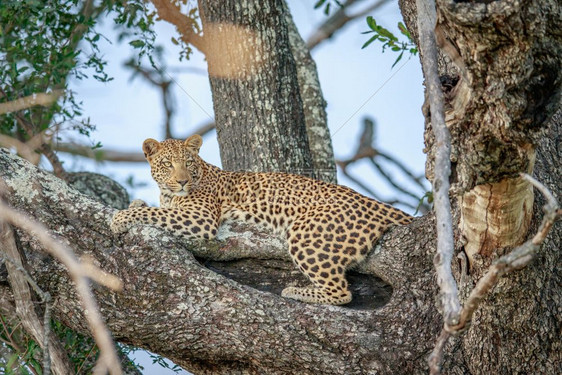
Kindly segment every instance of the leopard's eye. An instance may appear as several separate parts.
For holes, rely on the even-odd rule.
[[[163,161],[162,164],[166,167],[171,167],[172,165],[172,163],[168,161]]]
[[[190,167],[193,163],[193,161],[191,160],[187,160],[186,163],[186,167]]]

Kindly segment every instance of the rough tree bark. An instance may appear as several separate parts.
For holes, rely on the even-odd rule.
[[[452,136],[452,196],[457,199],[461,218],[462,253],[468,257],[470,274],[461,285],[461,294],[466,295],[492,261],[527,238],[529,227],[536,223],[536,216],[533,212],[533,190],[529,183],[518,177],[518,173],[532,171],[537,157],[537,165],[546,180],[560,177],[556,159],[560,158],[560,98],[562,78],[562,6],[556,0],[532,1],[458,2],[446,0],[437,0],[436,38],[442,49],[439,68],[446,99],[446,121]],[[473,328],[463,337],[460,346],[471,373],[487,373],[558,372],[552,363],[560,364],[560,303],[559,296],[560,270],[548,262],[543,267],[508,278],[497,288],[486,304],[480,311]],[[425,105],[426,125],[425,139],[428,156],[426,175],[432,179],[436,146],[429,118],[430,108]],[[408,26],[417,39],[415,1],[404,0],[399,3]],[[536,156],[536,147],[544,136],[554,136],[553,140],[544,140],[553,154],[548,160],[542,155]],[[552,179],[557,195],[560,191],[560,184]],[[556,128],[548,135],[548,126]],[[558,108],[558,115],[549,120]],[[541,288],[529,287],[535,283]]]
[[[122,295],[98,288],[97,296],[102,311],[116,339],[157,352],[198,373],[292,373],[319,373],[361,374],[376,368],[387,373],[397,370],[406,373],[425,366],[423,358],[431,348],[432,338],[439,329],[439,318],[433,303],[435,287],[431,281],[431,250],[434,237],[421,229],[433,219],[427,217],[406,228],[397,228],[389,234],[364,267],[364,272],[377,273],[392,285],[393,291],[389,301],[381,310],[359,304],[356,309],[302,304],[234,282],[205,267],[191,255],[213,259],[252,259],[255,275],[248,277],[250,266],[238,265],[231,269],[231,276],[250,283],[253,279],[262,280],[261,288],[279,292],[286,281],[277,281],[277,274],[296,273],[279,241],[267,235],[250,238],[247,230],[221,243],[187,244],[152,228],[135,229],[122,238],[114,238],[107,227],[113,210],[78,193],[57,179],[5,151],[0,151],[0,176],[10,188],[4,194],[11,205],[29,213],[49,226],[64,241],[70,243],[79,255],[89,254],[105,270],[121,277],[126,285]],[[79,331],[86,331],[82,313],[67,275],[60,265],[43,255],[32,238],[19,232],[19,240],[26,252],[30,269],[42,287],[51,292],[56,301],[54,313],[57,319]],[[355,291],[359,301],[361,291]],[[412,321],[414,315],[422,320]]]
[[[105,270],[122,278],[126,288],[120,295],[100,288],[96,293],[103,314],[116,339],[162,354],[196,373],[231,373],[420,374],[426,372],[426,359],[442,323],[435,304],[436,289],[432,261],[435,240],[431,215],[418,219],[409,227],[397,227],[384,236],[360,270],[365,273],[354,278],[361,281],[377,275],[393,287],[385,305],[359,303],[354,307],[335,307],[308,305],[281,298],[277,294],[296,273],[278,239],[264,234],[252,234],[250,229],[223,228],[219,242],[189,244],[153,228],[138,228],[121,238],[114,238],[108,227],[113,210],[75,191],[53,176],[2,150],[0,154],[0,176],[10,188],[3,193],[11,205],[28,213],[49,226],[54,233],[72,246],[78,255],[89,255]],[[444,359],[447,373],[480,373],[480,369],[501,373],[533,372],[552,373],[561,365],[559,335],[562,274],[556,266],[562,260],[558,248],[562,234],[561,226],[557,224],[535,264],[505,279],[476,315],[473,326],[462,342],[452,342]],[[25,252],[29,267],[42,288],[53,294],[56,318],[72,328],[84,332],[87,328],[65,269],[42,253],[34,239],[19,232],[19,241]],[[543,143],[537,162],[536,174],[558,197],[562,189],[559,167],[561,128],[559,122]],[[369,298],[354,290],[358,301]],[[192,254],[201,259],[216,259],[212,262],[198,261]],[[230,268],[221,267],[227,261],[234,262]]]
[[[314,67],[303,41],[298,35],[284,1],[275,0],[261,1],[213,1],[199,0],[199,6],[204,33],[204,51],[207,58],[222,162],[224,168],[228,170],[285,171],[310,175],[335,182],[335,166],[324,109],[325,105],[320,90]],[[315,148],[311,150],[309,139],[314,142]],[[314,175],[315,171],[322,172],[318,176]],[[299,64],[295,60],[295,54],[299,59]]]
[[[246,228],[223,228],[218,242],[187,243],[153,228],[137,228],[120,238],[112,236],[108,223],[114,211],[68,188],[63,182],[0,149],[0,176],[9,188],[3,194],[11,205],[43,221],[80,255],[87,254],[95,259],[100,267],[123,278],[126,290],[120,295],[100,288],[96,292],[102,311],[116,339],[158,352],[196,373],[229,373],[416,374],[427,373],[426,359],[443,324],[434,298],[437,294],[432,261],[435,245],[433,217],[429,214],[406,227],[395,228],[384,236],[361,267],[354,292],[358,300],[355,306],[339,307],[307,305],[278,297],[279,292],[296,273],[278,239]],[[559,162],[562,155],[562,117],[559,111],[548,126],[547,120],[559,102],[561,53],[551,54],[560,44],[560,6],[554,1],[521,2],[503,0],[487,4],[438,1],[442,25],[449,25],[446,34],[458,29],[461,35],[447,34],[445,41],[473,46],[476,56],[490,62],[483,73],[481,60],[472,61],[470,51],[462,49],[459,70],[451,75],[450,100],[468,99],[451,107],[453,142],[458,151],[455,168],[459,195],[481,184],[494,183],[530,166],[529,151],[523,146],[530,143],[536,154],[534,174],[560,201],[562,180]],[[562,235],[562,225],[555,225],[534,264],[504,278],[480,307],[467,334],[446,345],[444,372],[450,374],[473,374],[556,373],[562,366],[560,334],[562,311],[562,254],[559,250]],[[63,267],[42,254],[33,238],[18,232],[30,269],[42,288],[56,297],[55,317],[76,330],[86,331],[83,316]],[[486,266],[509,248],[473,254],[471,270],[454,263],[454,271],[462,294],[467,292]],[[375,274],[391,286],[390,297],[374,300],[365,291]],[[533,62],[524,72],[511,65],[495,65],[494,50],[498,59],[523,51],[519,62]],[[472,8],[488,15],[478,19],[480,30],[472,30],[471,23],[457,19]],[[528,40],[518,33],[498,32],[491,25],[511,27],[513,18],[520,20]],[[538,197],[529,216],[531,231],[539,221],[542,199]],[[496,118],[513,121],[502,128],[492,120]],[[435,147],[428,136],[428,151]],[[455,234],[461,249],[461,232]],[[479,45],[470,44],[470,33]],[[509,79],[502,82],[502,68]],[[479,33],[498,36],[487,39]],[[0,288],[6,288],[5,280],[0,280]],[[515,43],[521,51],[508,48]],[[533,117],[532,125],[522,120]]]

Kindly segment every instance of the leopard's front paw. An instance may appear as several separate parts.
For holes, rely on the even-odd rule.
[[[130,226],[130,222],[128,221],[127,212],[126,210],[121,210],[123,211],[118,211],[113,217],[110,226],[110,228],[112,232],[117,234],[126,232],[129,228]]]
[[[148,207],[148,204],[142,200],[140,199],[135,199],[130,203],[129,208],[147,207]]]

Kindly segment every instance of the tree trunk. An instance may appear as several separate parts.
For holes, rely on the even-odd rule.
[[[300,35],[284,0],[283,2],[285,15],[287,22],[289,34],[289,40],[296,63],[299,87],[303,104],[305,122],[312,160],[314,172],[314,176],[321,180],[332,183],[337,183],[335,161],[333,151],[331,137],[327,123],[326,102],[321,90],[316,65],[305,42]]]
[[[442,49],[438,67],[446,101],[446,121],[452,137],[452,197],[457,199],[461,217],[460,228],[464,246],[459,249],[469,260],[469,274],[460,280],[460,294],[466,296],[494,259],[525,240],[539,222],[537,207],[541,207],[542,198],[533,206],[533,188],[517,175],[522,172],[531,173],[536,162],[535,175],[552,190],[556,197],[560,197],[560,114],[549,120],[560,106],[562,74],[562,7],[557,0],[528,1],[464,2],[437,0],[436,40]],[[472,373],[558,373],[561,365],[560,342],[560,279],[559,256],[560,230],[544,248],[540,259],[528,269],[505,278],[494,290],[473,320],[473,327],[459,341],[446,360],[449,364],[464,363]],[[429,118],[430,108],[425,107],[426,123],[427,177],[433,177],[433,160],[436,147]],[[401,0],[400,5],[409,29],[417,39],[415,1]],[[536,149],[542,141],[540,153]]]
[[[295,60],[291,49],[285,4],[278,0],[256,1],[215,1],[199,0],[199,6],[205,37],[205,53],[207,58],[216,119],[218,140],[221,147],[221,160],[225,170],[284,171],[308,175],[313,172],[314,165],[310,150]]]

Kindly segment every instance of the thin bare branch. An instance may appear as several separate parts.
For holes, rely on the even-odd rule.
[[[125,152],[106,148],[94,149],[90,146],[64,142],[59,142],[52,145],[53,149],[58,152],[62,152],[93,159],[97,161],[126,162],[141,162],[145,164],[146,160],[142,152]],[[198,134],[203,136],[215,129],[215,122],[210,122],[202,125],[191,134]],[[188,136],[183,137],[181,136],[176,139],[184,139]]]
[[[48,143],[44,142],[39,149],[44,156],[48,159],[51,164],[53,168],[53,173],[58,177],[62,179],[66,179],[66,173],[60,161],[57,156],[53,151]],[[36,133],[34,130],[36,127],[23,116],[19,111],[13,114],[15,118],[21,127],[26,133],[29,138],[35,137]],[[4,90],[0,86],[0,92],[4,98],[7,98],[8,96]]]
[[[450,159],[451,149],[451,136],[445,124],[441,86],[438,75],[437,60],[438,55],[435,37],[433,32],[436,21],[435,1],[416,0],[418,15],[418,27],[420,38],[422,65],[425,74],[428,100],[430,105],[431,121],[437,144],[435,162],[435,175],[432,182],[433,188],[434,205],[436,213],[437,241],[437,252],[434,259],[444,320],[446,325],[454,325],[458,323],[461,310],[456,282],[452,274],[451,265],[454,248],[451,208],[449,198],[449,178],[451,171]]]
[[[89,146],[72,143],[59,142],[53,144],[53,148],[58,152],[62,152],[84,157],[98,161],[127,162],[147,162],[142,152],[125,152],[103,148],[99,149],[93,149]]]
[[[368,159],[372,162],[371,163],[379,173],[393,188],[402,193],[413,198],[414,199],[419,201],[422,198],[407,190],[394,181],[394,178],[375,160],[376,159],[372,157]]]
[[[403,164],[387,154],[381,152],[373,145],[375,137],[375,122],[369,118],[363,119],[363,129],[354,155],[348,159],[344,160],[336,160],[336,164],[341,170],[344,175],[364,190],[375,198],[391,204],[400,204],[413,210],[419,210],[423,212],[429,211],[429,207],[424,204],[420,204],[421,198],[414,193],[396,183],[393,178],[377,161],[377,157],[382,156],[386,160],[398,166],[403,173],[410,178],[425,191],[426,189],[421,183],[418,178],[415,178],[412,172],[407,169]],[[349,173],[347,167],[351,164],[363,159],[368,159],[387,182],[397,190],[410,197],[415,200],[414,204],[411,204],[402,199],[382,199],[370,188],[356,177]]]
[[[72,367],[62,347],[50,334],[51,298],[49,293],[45,293],[37,284],[24,268],[22,259],[17,248],[12,228],[5,221],[0,219],[0,247],[3,251],[0,255],[0,259],[4,260],[8,273],[8,278],[14,297],[17,313],[24,328],[41,346],[43,350],[43,374],[49,374],[51,369],[51,360],[55,373],[63,375],[72,373]],[[36,313],[29,287],[30,284],[37,294],[41,297],[45,307],[43,323],[41,323]]]
[[[194,21],[182,13],[179,6],[175,5],[171,0],[151,0],[155,7],[160,18],[161,19],[170,23],[176,27],[182,39],[185,43],[193,46],[203,53],[205,53],[205,49],[203,37],[195,33],[193,29],[193,25]]]
[[[377,156],[382,158],[393,164],[398,168],[424,191],[427,191],[427,187],[422,183],[422,180],[425,180],[423,175],[415,176],[406,165],[401,162],[393,157],[377,149]]]
[[[89,286],[88,272],[84,271],[83,267],[75,256],[72,250],[52,238],[44,225],[22,214],[8,206],[2,201],[0,201],[0,219],[20,228],[34,236],[43,245],[44,249],[64,264],[73,280],[85,311],[88,311],[85,315],[92,332],[93,337],[100,349],[100,356],[94,372],[101,374],[108,371],[112,374],[121,374],[122,372],[119,360],[116,353],[111,336],[104,323],[96,303]]]
[[[428,359],[428,362],[430,371],[430,375],[439,375],[440,373],[443,354],[444,347],[450,337],[450,333],[444,328],[443,328],[437,340],[434,348]]]
[[[47,93],[40,93],[34,94],[12,101],[5,102],[0,104],[0,115],[19,111],[35,106],[48,106],[54,103],[64,92],[63,90],[54,90],[53,92]]]
[[[346,0],[336,12],[322,23],[309,37],[306,43],[309,50],[311,50],[324,41],[331,38],[336,32],[340,30],[348,23],[358,18],[361,18],[374,11],[388,2],[388,0],[379,0],[374,2],[362,11],[352,14],[347,14],[347,9],[353,4],[359,2],[358,0]]]

